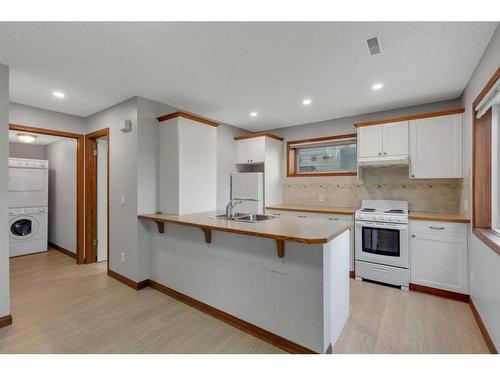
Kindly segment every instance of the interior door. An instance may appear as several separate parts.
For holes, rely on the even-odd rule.
[[[408,155],[408,121],[404,121],[400,122],[396,122],[383,125],[383,156],[393,156]]]
[[[376,125],[374,126],[367,126],[358,128],[358,154],[359,158],[365,158],[378,157],[382,156],[383,148],[383,125]]]

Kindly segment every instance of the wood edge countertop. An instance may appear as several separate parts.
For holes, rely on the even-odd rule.
[[[347,230],[351,229],[351,225],[347,222],[330,221],[326,219],[311,220],[295,217],[277,217],[273,219],[253,223],[229,220],[213,217],[222,212],[204,212],[192,214],[182,215],[160,214],[142,214],[138,215],[139,219],[151,221],[158,223],[170,223],[200,228],[203,230],[211,230],[227,232],[256,237],[273,239],[279,241],[287,241],[308,244],[320,244],[329,242]]]
[[[357,208],[350,207],[308,206],[289,204],[278,204],[276,205],[266,206],[266,209],[273,210],[279,210],[297,212],[305,212],[344,215],[353,215]],[[466,223],[470,223],[470,219],[464,215],[457,213],[448,213],[428,211],[409,211],[409,220],[435,221],[444,222]]]

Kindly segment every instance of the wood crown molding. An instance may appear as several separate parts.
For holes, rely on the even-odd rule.
[[[234,140],[238,141],[239,140],[249,139],[263,136],[271,138],[279,141],[283,141],[284,139],[283,137],[273,134],[269,132],[255,132],[257,133],[243,134],[245,135],[236,136],[235,135]]]
[[[475,320],[478,326],[487,346],[491,354],[498,354],[498,352],[488,332],[484,323],[481,318],[479,313],[473,302],[472,298],[469,298],[469,305],[472,311]]]
[[[303,143],[307,143],[322,142],[333,140],[346,139],[352,138],[357,139],[357,133],[351,133],[349,134],[344,134],[329,136],[313,138],[305,139],[290,141],[287,142],[287,145],[294,145]]]
[[[0,317],[0,328],[7,326],[12,324],[12,317],[11,315],[7,315],[7,316]]]
[[[209,119],[203,118],[197,115],[181,111],[177,111],[172,113],[161,116],[156,119],[160,122],[179,117],[181,117],[195,121],[203,124],[208,125],[215,127],[219,127],[219,123]]]
[[[474,113],[476,107],[481,101],[488,92],[500,77],[500,65],[480,93],[473,103],[473,108],[472,112]]]
[[[377,125],[390,123],[404,121],[435,117],[463,113],[465,112],[465,108],[458,108],[456,109],[424,113],[420,114],[410,115],[392,118],[385,119],[373,120],[361,122],[356,122],[352,125],[355,127],[360,127]]]

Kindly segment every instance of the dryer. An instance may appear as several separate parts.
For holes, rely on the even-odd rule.
[[[34,207],[48,207],[48,160],[39,160],[15,158],[9,158],[9,168],[8,191],[9,208]]]
[[[48,231],[48,207],[32,207],[30,208],[19,208],[9,209],[9,244],[11,257],[47,251]]]

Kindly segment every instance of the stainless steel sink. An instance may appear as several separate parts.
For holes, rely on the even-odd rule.
[[[238,217],[235,219],[236,221],[255,222],[267,220],[275,218],[275,217],[271,215],[257,214],[251,214],[247,215]]]
[[[214,216],[214,218],[238,221],[247,222],[256,222],[276,218],[272,215],[256,214],[255,214],[233,213],[232,215],[228,217],[224,214],[222,214]]]

